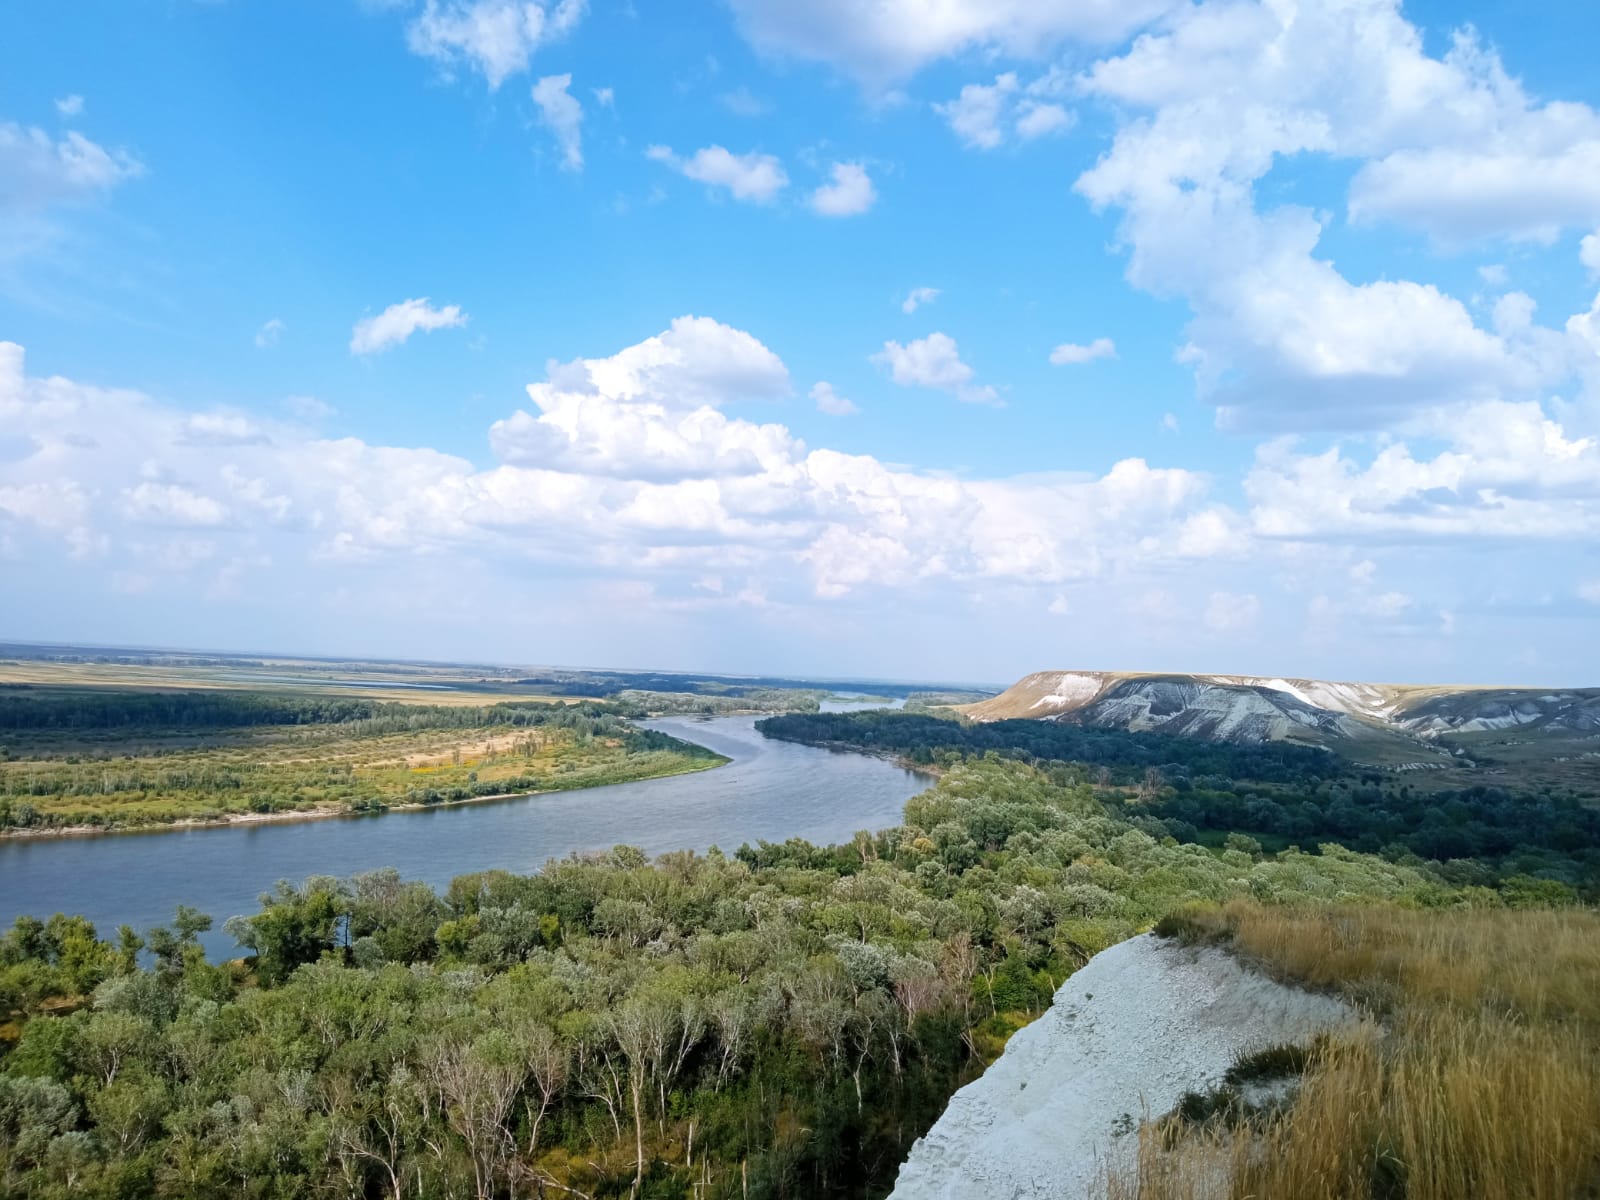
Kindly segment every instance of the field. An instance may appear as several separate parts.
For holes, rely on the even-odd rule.
[[[0,689],[0,832],[30,834],[188,822],[382,810],[386,807],[460,802],[489,796],[580,788],[706,769],[726,760],[704,749],[630,724],[613,708],[588,702],[471,704],[457,694],[446,704],[397,703],[371,696],[228,690],[182,692],[61,687]]]
[[[1238,900],[1223,908],[1201,906],[1174,915],[1158,927],[1185,939],[1221,942],[1286,981],[1342,993],[1369,1013],[1364,1026],[1295,1055],[1268,1055],[1303,1077],[1291,1102],[1252,1110],[1231,1093],[1197,1098],[1142,1130],[1138,1174],[1109,1181],[1112,1200],[1189,1200],[1194,1197],[1290,1196],[1312,1200],[1389,1196],[1418,1200],[1548,1200],[1595,1195],[1600,1187],[1600,916],[1591,910],[1509,911],[1505,909],[1418,911],[1388,906],[1269,907]]]

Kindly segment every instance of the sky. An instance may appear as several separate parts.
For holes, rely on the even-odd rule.
[[[9,5],[0,28],[0,638],[493,662],[994,682],[1049,668],[1228,672],[1404,682],[1600,684],[1600,73],[1600,8],[1586,0],[1430,0],[807,0],[647,3],[603,0],[130,0],[110,6]]]

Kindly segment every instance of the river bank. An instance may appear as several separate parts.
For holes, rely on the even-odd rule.
[[[84,824],[43,828],[33,827],[0,829],[0,842],[19,840],[47,840],[59,838],[89,838],[130,834],[147,834],[187,830],[381,816],[393,813],[442,810],[484,803],[532,798],[667,778],[710,770],[727,765],[731,759],[718,753],[715,760],[694,759],[675,765],[674,769],[656,771],[621,780],[583,781],[572,786],[497,793],[427,803],[417,802],[388,803],[377,801],[365,807],[320,805],[309,808],[264,812],[223,813],[213,817],[183,817],[168,821],[157,820],[108,826]]]

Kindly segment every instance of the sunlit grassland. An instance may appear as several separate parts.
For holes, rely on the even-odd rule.
[[[437,705],[478,705],[516,698],[533,698],[555,702],[570,701],[574,698],[549,695],[548,689],[470,677],[437,668],[384,669],[358,664],[309,665],[302,660],[267,661],[262,667],[205,667],[14,660],[0,660],[0,684],[20,684],[32,687],[170,691],[215,689],[357,697],[388,702]]]
[[[1147,1124],[1141,1133],[1138,1171],[1109,1181],[1112,1200],[1169,1200],[1205,1197],[1293,1197],[1306,1200],[1389,1197],[1411,1200],[1568,1200],[1600,1194],[1600,915],[1588,910],[1512,911],[1503,909],[1422,911],[1389,907],[1270,907],[1236,901],[1224,908],[1188,909],[1166,927],[1188,939],[1221,942],[1285,981],[1335,991],[1358,1003],[1368,1015],[1360,1028],[1315,1047],[1298,1092],[1286,1108],[1198,1126],[1171,1119]]]
[[[177,734],[171,742],[156,733],[142,733],[122,744],[102,737],[55,745],[48,756],[33,757],[26,749],[14,761],[0,762],[0,805],[30,805],[37,815],[34,826],[133,826],[258,814],[372,810],[402,804],[454,802],[491,795],[580,788],[681,773],[720,764],[720,757],[671,749],[631,749],[622,738],[584,735],[572,729],[430,729],[356,737],[337,726],[274,726],[198,736]]]

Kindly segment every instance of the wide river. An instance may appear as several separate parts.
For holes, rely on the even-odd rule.
[[[529,873],[550,859],[627,843],[654,854],[678,848],[735,850],[742,843],[799,837],[823,844],[846,840],[856,831],[898,825],[905,800],[927,787],[927,779],[877,758],[766,739],[755,731],[753,717],[663,718],[645,724],[719,751],[733,762],[705,772],[547,795],[369,816],[65,838],[0,840],[0,921],[6,927],[22,912],[43,916],[59,911],[86,915],[106,937],[122,922],[141,930],[170,920],[178,903],[189,904],[215,917],[214,931],[203,940],[213,958],[234,952],[234,942],[220,931],[226,917],[256,912],[258,896],[280,879],[300,881],[311,875],[346,876],[387,866],[438,887],[460,874],[494,867]]]

